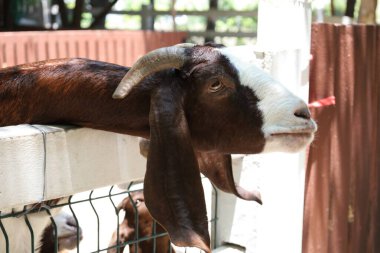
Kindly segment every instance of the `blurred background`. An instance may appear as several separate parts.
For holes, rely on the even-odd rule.
[[[228,45],[240,45],[254,42],[257,32],[257,22],[258,0],[128,0],[4,0],[0,0],[0,31],[11,31],[89,29],[114,29],[137,30],[174,31],[186,31],[188,35],[188,41],[199,43],[211,41]],[[380,23],[380,9],[376,4],[377,0],[311,0],[313,7],[313,19],[318,22]]]

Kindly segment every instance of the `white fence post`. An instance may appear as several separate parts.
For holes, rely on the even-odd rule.
[[[219,192],[217,244],[232,243],[244,247],[247,253],[302,253],[302,235],[305,175],[305,153],[298,154],[270,153],[272,154],[234,157],[235,179],[246,188],[254,188],[258,185],[264,204],[260,206],[254,203],[239,200],[232,196]],[[259,4],[258,21],[258,35],[256,49],[264,54],[263,67],[291,91],[307,101],[310,51],[311,13],[311,1],[307,0],[296,1],[292,0],[261,0]]]
[[[258,252],[302,253],[302,235],[305,175],[305,153],[299,154],[270,154],[266,155],[262,164],[262,185],[265,202],[260,213],[259,224],[260,233],[257,244]],[[271,74],[293,92],[307,101],[308,97],[308,85],[310,49],[311,15],[311,0],[261,0],[259,4],[258,27],[258,46],[263,52],[267,52],[271,60],[269,70]]]

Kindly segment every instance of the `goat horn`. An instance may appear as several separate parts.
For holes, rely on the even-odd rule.
[[[189,43],[184,43],[173,46],[154,50],[139,59],[132,67],[123,78],[116,89],[113,95],[113,99],[121,99],[127,96],[132,87],[133,87],[142,81],[146,77],[153,73],[157,72],[161,70],[172,68],[181,68],[185,62],[187,58],[185,52],[186,48],[194,47],[196,45]]]

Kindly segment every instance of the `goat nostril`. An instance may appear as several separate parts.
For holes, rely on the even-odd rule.
[[[67,219],[66,224],[71,227],[75,227],[76,229],[77,225],[77,224],[74,218],[72,217],[71,217]]]
[[[294,114],[297,117],[309,120],[311,117],[309,109],[307,107],[304,107],[297,109]]]

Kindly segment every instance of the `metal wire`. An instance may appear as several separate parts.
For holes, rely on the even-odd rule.
[[[0,227],[2,232],[4,236],[5,242],[5,248],[7,253],[9,252],[9,239],[6,231],[2,222],[2,219],[0,218]],[[0,213],[0,217],[1,217],[1,211]]]
[[[217,219],[218,201],[218,193],[217,189],[214,184],[211,184],[211,185],[213,189],[212,193],[215,195],[214,200],[214,215],[212,219],[209,221],[213,224],[214,228],[213,230],[214,234],[214,245],[212,246],[216,247],[217,241]]]
[[[89,195],[89,201],[92,208],[96,216],[97,220],[97,249],[99,252],[100,248],[100,227],[99,216],[93,204],[92,199],[92,195],[94,191],[95,190],[92,190]]]
[[[134,210],[135,222],[135,230],[136,228],[135,237],[136,241],[137,241],[138,241],[139,235],[139,228],[138,223],[139,225],[139,219],[138,210],[134,200],[132,199],[131,194],[128,194],[129,199],[132,204]],[[138,244],[137,242],[134,244],[135,250],[135,252],[138,252]],[[128,187],[128,190],[132,187],[133,183],[132,181]]]
[[[33,229],[29,220],[28,215],[29,214],[25,214],[24,217],[26,223],[30,233],[31,237],[31,253],[34,253],[34,234]]]
[[[117,241],[116,246],[120,245],[119,230],[120,230],[119,219],[119,213],[120,211],[115,204],[112,199],[112,191],[114,187],[115,186],[111,186],[109,193],[109,198],[115,210],[116,216],[117,229],[116,230],[116,239]],[[117,253],[120,253],[120,247],[117,247]]]
[[[47,169],[47,143],[46,138],[47,132],[43,129],[36,125],[28,125],[33,128],[34,128],[40,132],[41,132],[42,135],[44,155],[43,158],[43,177],[44,175],[43,182],[43,186],[42,199],[40,200],[44,200],[46,195],[46,185],[47,175],[46,177]]]
[[[53,228],[54,244],[54,253],[58,253],[58,232],[57,225],[53,217],[52,216],[50,211],[49,208],[45,207],[41,207],[44,209],[45,209],[48,214],[50,218],[51,223]]]
[[[78,228],[80,227],[79,221],[78,220],[74,211],[73,212],[72,204],[71,200],[73,196],[70,196],[69,199],[68,203],[69,207],[69,209],[70,209],[76,223]],[[80,240],[79,231],[81,230],[77,229],[76,233],[78,234],[76,235],[77,241],[77,253],[79,253],[79,246]]]
[[[152,234],[156,234],[156,221],[153,221],[152,228]],[[154,238],[153,241],[153,253],[157,252],[156,251],[156,238]]]
[[[0,236],[3,236],[5,243],[5,253],[18,253],[16,252],[10,252],[10,238],[3,223],[4,220],[8,218],[23,218],[29,230],[31,241],[31,253],[35,252],[35,234],[30,219],[31,214],[43,211],[46,212],[51,222],[53,228],[54,248],[54,252],[57,253],[59,248],[58,241],[58,229],[51,212],[53,209],[68,206],[68,207],[78,227],[76,234],[77,240],[76,244],[77,248],[75,252],[80,253],[80,229],[79,220],[73,206],[82,203],[89,203],[95,215],[96,219],[97,237],[96,250],[91,252],[92,253],[106,252],[107,250],[116,249],[117,253],[121,253],[121,249],[127,246],[134,247],[135,252],[137,252],[140,243],[148,240],[152,240],[153,247],[151,252],[155,253],[158,249],[157,239],[169,235],[165,232],[161,233],[157,233],[157,225],[156,221],[153,221],[152,226],[152,235],[148,236],[140,237],[140,232],[138,227],[139,219],[138,207],[132,197],[131,193],[141,191],[141,189],[132,189],[133,185],[141,182],[131,182],[125,190],[114,192],[115,187],[111,186],[107,194],[94,197],[94,190],[89,193],[88,198],[83,199],[73,200],[73,196],[70,196],[67,203],[56,203],[48,206],[43,203],[38,205],[30,206],[26,206],[20,211],[13,211],[9,213],[0,212]],[[101,218],[94,202],[106,198],[110,200],[116,215],[116,233],[117,237],[116,241],[116,245],[108,245],[102,248],[100,244],[100,222]],[[122,197],[122,195],[127,195],[126,197],[131,201],[134,212],[135,232],[134,239],[121,243],[120,236],[120,230],[119,217],[120,211],[113,199],[116,196]],[[213,217],[209,220],[214,231],[214,247],[216,241],[217,215],[215,210]],[[214,205],[214,211],[218,206],[216,188],[212,184]],[[169,253],[173,252],[172,246],[169,241]],[[4,252],[2,248],[0,248],[0,252]]]

